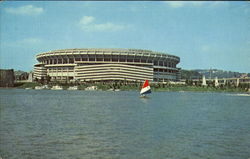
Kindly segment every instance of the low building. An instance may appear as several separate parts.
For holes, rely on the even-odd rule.
[[[0,87],[14,87],[14,81],[15,77],[14,74],[14,70],[12,69],[0,69]]]

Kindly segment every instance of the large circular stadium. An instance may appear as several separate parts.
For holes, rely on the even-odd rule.
[[[57,50],[41,53],[36,56],[39,63],[34,65],[34,78],[41,79],[50,76],[52,81],[74,81],[76,80],[84,82],[91,81],[117,81],[115,80],[124,81],[141,81],[148,80],[156,82],[178,81],[180,77],[180,69],[175,66],[180,62],[180,58],[176,56],[164,53],[156,52],[148,50],[132,49],[89,49],[69,49]]]

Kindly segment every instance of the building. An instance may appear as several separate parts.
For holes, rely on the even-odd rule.
[[[62,50],[58,50],[41,53],[35,56],[39,63],[34,65],[34,78],[41,79],[50,76],[52,81],[54,80],[61,81],[66,81],[64,80],[73,81],[77,80],[80,81],[112,81],[116,80],[129,81],[143,81],[146,79],[157,82],[172,81],[178,81],[180,78],[180,69],[175,66],[180,62],[180,58],[176,56],[158,52],[154,52],[149,50],[127,49],[64,49]]]
[[[14,74],[14,70],[12,69],[0,69],[0,87],[14,87],[14,81],[15,77]]]

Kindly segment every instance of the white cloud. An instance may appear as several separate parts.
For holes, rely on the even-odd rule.
[[[21,6],[17,8],[5,8],[5,10],[7,13],[19,15],[38,15],[44,12],[44,9],[41,7],[36,7],[32,5],[24,5],[26,6]]]
[[[94,22],[95,20],[96,19],[92,16],[85,16],[83,17],[82,17],[79,23],[82,30],[83,28],[83,30],[88,32],[101,31],[117,31],[122,30],[128,27],[127,25],[123,25],[111,23],[112,22],[100,23],[98,24]]]
[[[211,2],[205,1],[167,1],[165,2],[169,7],[174,8],[190,7],[199,7],[208,6],[215,7],[227,4],[227,2],[223,2],[215,1],[216,2],[209,1]]]
[[[186,4],[184,3],[188,3],[184,1],[166,1],[168,2],[164,2],[167,3],[170,7],[175,8],[179,8],[184,6]]]
[[[80,21],[81,26],[82,25],[86,25],[93,22],[95,19],[94,17],[90,16],[84,16]]]
[[[211,1],[210,4],[210,6],[215,7],[221,6],[224,5],[228,5],[228,2],[224,1]]]
[[[101,24],[99,24],[82,25],[82,27],[81,28],[86,31],[116,31],[121,30],[125,28],[125,26],[121,25],[114,24],[109,22]]]
[[[191,2],[191,5],[196,7],[200,7],[207,4],[205,3],[207,2],[201,1],[193,1],[195,2]]]

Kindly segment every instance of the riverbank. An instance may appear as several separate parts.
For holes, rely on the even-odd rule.
[[[153,84],[152,83],[151,88],[153,92],[164,91],[175,91],[180,92],[184,91],[197,92],[247,92],[248,89],[244,88],[236,87],[213,87],[209,86],[205,87],[199,86],[179,85],[161,84]],[[124,91],[140,91],[141,87],[140,83],[120,84],[114,83],[116,84],[106,83],[95,83],[89,84],[91,83],[85,84],[87,83],[83,84],[79,84],[77,85],[69,84],[48,84],[47,86],[49,89],[56,85],[57,85],[61,86],[63,90],[66,90],[73,86],[77,86],[77,90],[89,90],[88,88],[92,87],[97,88],[92,90],[96,90],[109,91],[115,90]],[[43,86],[42,84],[32,82],[34,83],[17,83],[14,88],[27,89],[34,89],[38,86]]]
[[[239,88],[224,88],[208,87],[191,86],[169,86],[171,87],[163,88],[152,88],[153,91],[176,91],[180,92],[184,91],[187,92],[185,91],[194,92],[247,92],[246,90]]]

